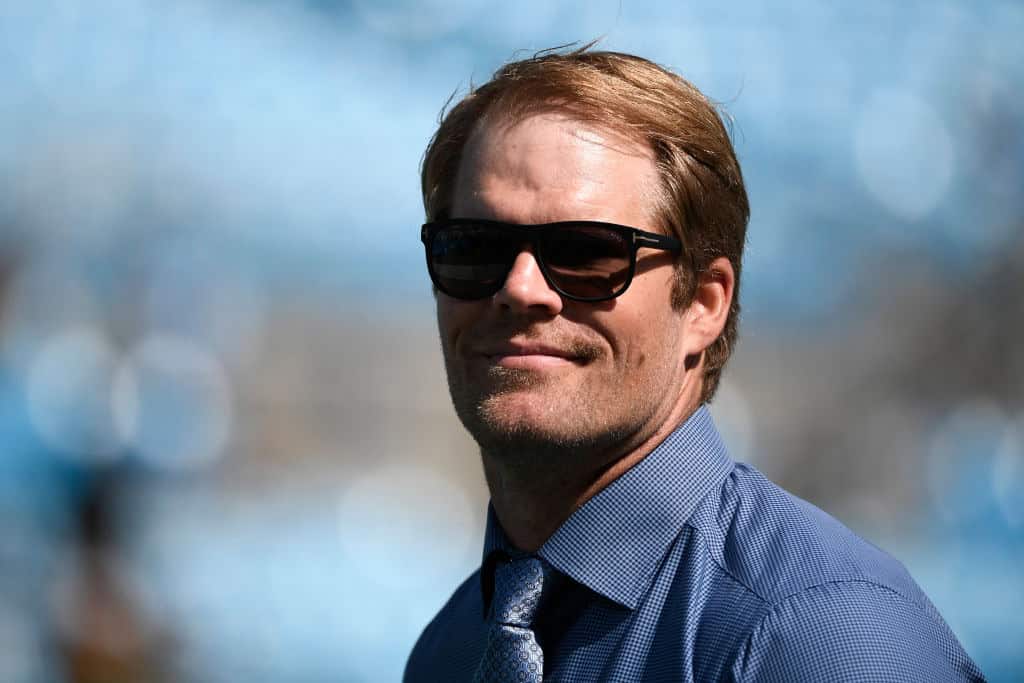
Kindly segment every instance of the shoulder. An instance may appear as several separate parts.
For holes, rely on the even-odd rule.
[[[403,679],[406,683],[411,683],[441,680],[453,672],[464,670],[471,675],[483,650],[485,633],[479,569],[462,583],[423,631],[408,658]]]
[[[937,611],[900,562],[860,537],[822,510],[776,486],[754,468],[739,464],[727,478],[714,505],[702,507],[693,522],[722,571],[761,600],[759,613],[733,666],[736,680],[910,680],[981,680],[977,670]]]
[[[770,605],[776,604],[791,596],[819,585],[848,581],[878,584],[927,609],[932,609],[923,593],[900,562],[854,533],[833,517],[811,504],[789,493],[767,479],[753,467],[739,463],[727,478],[713,506],[705,506],[694,519],[695,525],[723,570]]]
[[[795,681],[800,680],[849,681],[860,680],[905,682],[984,681],[983,676],[942,620],[890,588],[872,582],[851,580],[816,585],[789,596],[775,604],[752,633],[734,665],[734,678],[739,681]]]

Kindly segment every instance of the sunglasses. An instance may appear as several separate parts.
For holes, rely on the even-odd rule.
[[[522,225],[482,219],[456,218],[425,223],[421,231],[421,239],[425,246],[428,271],[435,286],[444,293],[457,299],[474,300],[490,297],[501,289],[519,253],[529,245],[543,275],[549,286],[564,297],[577,301],[596,302],[612,299],[626,291],[635,274],[637,250],[642,247],[671,251],[681,250],[681,242],[675,238],[621,225],[594,221],[570,221],[533,225]]]

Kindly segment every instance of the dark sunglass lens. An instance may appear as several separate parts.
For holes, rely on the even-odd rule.
[[[576,226],[556,229],[548,234],[542,245],[544,261],[549,275],[559,288],[571,296],[597,299],[611,296],[620,292],[629,277],[631,246],[626,236],[614,230],[597,226]]]
[[[437,231],[430,246],[429,255],[434,276],[440,289],[451,296],[466,299],[476,299],[490,296],[500,289],[514,259],[517,246],[514,240],[498,227],[468,224],[447,226]]]

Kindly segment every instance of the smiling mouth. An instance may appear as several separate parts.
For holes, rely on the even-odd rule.
[[[490,364],[501,367],[531,370],[541,370],[584,365],[594,353],[580,353],[575,349],[567,350],[551,345],[531,343],[519,344],[511,343],[483,349],[479,355]]]
[[[510,330],[502,334],[496,330],[488,335],[482,335],[472,340],[466,339],[464,359],[479,363],[493,369],[516,369],[528,372],[539,372],[565,370],[586,365],[602,356],[603,351],[599,344],[574,334],[544,334]]]
[[[571,366],[583,364],[581,360],[561,355],[547,353],[521,352],[516,353],[501,353],[489,354],[484,357],[491,363],[500,367],[530,370],[540,370]]]

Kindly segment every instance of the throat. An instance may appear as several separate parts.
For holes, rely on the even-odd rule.
[[[561,462],[548,460],[542,463],[535,458],[520,453],[518,458],[497,457],[484,451],[482,457],[493,508],[507,536],[518,549],[527,552],[536,552],[578,508],[628,468],[621,460],[584,468],[578,458],[560,458]]]
[[[644,458],[696,409],[696,405],[680,403],[659,428],[647,433],[634,433],[625,439],[614,439],[600,447],[563,448],[539,441],[532,444],[533,448],[511,448],[511,441],[504,442],[504,448],[482,449],[481,454],[492,505],[505,533],[517,548],[526,552],[536,552],[574,512]]]

